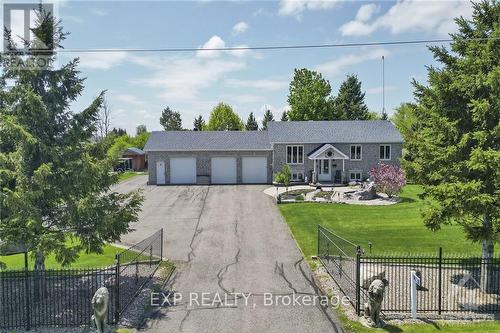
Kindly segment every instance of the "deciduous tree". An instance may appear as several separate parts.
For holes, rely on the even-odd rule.
[[[303,68],[301,69],[295,69],[293,79],[290,84],[289,90],[288,101],[290,108],[288,115],[289,120],[297,121],[306,120],[319,120],[332,119],[331,110],[332,112],[330,96],[331,92],[331,87],[329,82],[323,78],[321,74],[317,72]]]
[[[208,130],[216,131],[235,130],[244,130],[244,125],[240,117],[235,113],[230,105],[221,102],[213,109],[210,115],[207,127]]]

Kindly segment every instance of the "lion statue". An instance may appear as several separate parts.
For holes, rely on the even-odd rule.
[[[365,303],[364,312],[364,316],[363,325],[370,327],[383,327],[384,323],[380,318],[381,305],[383,300],[385,289],[389,282],[385,279],[375,279],[370,285],[368,289],[368,293],[369,297],[368,302]]]
[[[92,320],[93,332],[98,333],[106,333],[106,322],[108,309],[109,299],[109,293],[107,287],[100,287],[95,293],[92,299],[92,307],[93,311]]]

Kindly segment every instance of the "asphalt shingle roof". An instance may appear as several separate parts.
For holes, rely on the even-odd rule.
[[[144,149],[146,151],[201,151],[224,150],[230,151],[245,150],[271,150],[271,146],[268,137],[267,131],[153,131]]]
[[[395,143],[404,142],[400,133],[390,121],[379,120],[365,121],[299,121],[277,122],[268,122],[269,141],[275,143],[372,143]]]

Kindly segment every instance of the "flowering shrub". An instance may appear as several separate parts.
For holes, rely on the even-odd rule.
[[[406,179],[404,171],[398,166],[393,165],[389,165],[381,163],[375,167],[370,171],[370,178],[375,184],[377,192],[385,193],[388,197],[392,197],[400,192],[402,188],[406,183]]]

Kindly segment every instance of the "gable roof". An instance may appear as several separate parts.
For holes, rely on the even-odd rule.
[[[145,153],[144,151],[138,148],[134,147],[129,147],[124,151],[122,155],[144,155]]]
[[[151,151],[216,151],[263,150],[271,150],[271,146],[269,140],[267,131],[153,131],[150,136],[148,141],[144,149],[146,152]]]
[[[327,142],[334,143],[402,143],[403,139],[401,135],[394,125],[390,121],[382,120],[353,120],[349,121],[296,121],[278,122],[274,121],[268,123],[269,139],[271,143],[323,143]]]
[[[331,157],[328,158],[335,159],[349,159],[349,157],[342,152],[331,144],[323,144],[311,152],[307,155],[309,159],[315,159],[319,157],[329,149],[333,150],[333,153]]]

